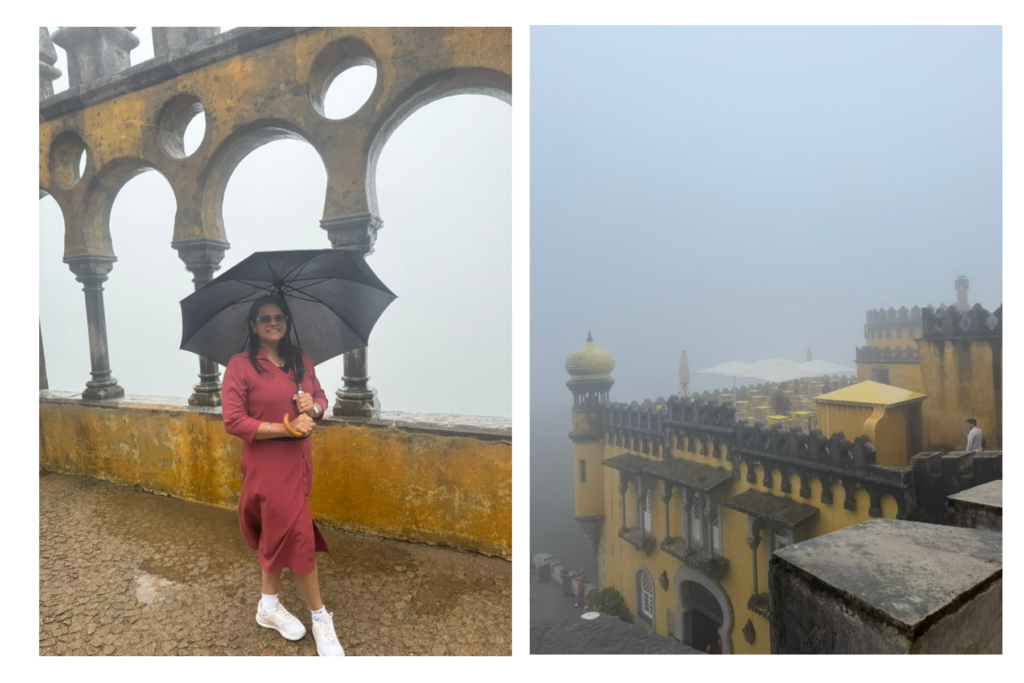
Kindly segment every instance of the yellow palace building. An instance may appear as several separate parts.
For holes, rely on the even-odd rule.
[[[638,627],[676,639],[696,650],[729,653],[768,653],[772,597],[768,593],[768,562],[774,550],[878,517],[938,521],[951,480],[941,475],[949,460],[973,485],[1001,477],[1001,452],[974,454],[924,452],[923,406],[929,400],[927,380],[921,392],[869,380],[817,397],[818,430],[737,420],[735,406],[678,397],[627,404],[610,402],[614,357],[597,346],[589,333],[585,345],[566,359],[567,385],[573,395],[572,428],[575,517],[596,552],[600,587],[613,587],[622,595]],[[924,337],[943,344],[941,335],[956,329],[956,344],[996,349],[1001,363],[1001,307],[994,315],[977,306],[971,311],[944,310],[941,316],[928,307],[923,312]],[[922,377],[947,375],[954,367],[936,373],[926,365],[932,354],[921,354]],[[991,372],[972,374],[991,383]]]

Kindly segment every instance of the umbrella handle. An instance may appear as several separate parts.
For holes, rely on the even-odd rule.
[[[304,437],[306,436],[291,427],[289,419],[289,414],[285,413],[283,417],[283,425],[288,433],[294,437],[306,438]]]

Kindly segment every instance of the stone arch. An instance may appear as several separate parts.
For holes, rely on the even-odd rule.
[[[394,99],[384,111],[378,116],[369,133],[365,172],[366,201],[370,213],[375,216],[379,215],[376,191],[376,170],[380,155],[389,138],[401,124],[419,109],[442,98],[463,94],[487,95],[511,104],[512,82],[511,75],[490,68],[457,68],[437,71],[420,78]]]
[[[679,640],[686,645],[687,635],[684,631],[686,623],[686,616],[693,607],[689,602],[688,591],[683,589],[683,584],[687,582],[697,583],[708,591],[717,599],[722,612],[723,622],[718,632],[722,642],[722,648],[723,654],[730,654],[734,653],[731,635],[734,623],[734,613],[730,598],[720,583],[704,574],[685,565],[681,565],[677,570],[673,578],[673,588],[676,600],[676,633]]]
[[[228,242],[223,220],[223,203],[225,191],[233,172],[248,154],[262,146],[278,140],[293,139],[308,143],[315,149],[323,162],[323,153],[304,130],[292,122],[279,119],[262,119],[240,127],[225,139],[212,154],[210,160],[199,175],[199,185],[202,198],[200,216],[204,238]],[[175,220],[175,240],[186,237],[185,231],[196,228]],[[184,216],[179,211],[179,218]]]
[[[151,163],[143,159],[127,157],[112,160],[99,169],[90,182],[86,190],[84,218],[82,225],[74,227],[79,231],[76,235],[70,234],[71,230],[66,228],[65,243],[65,256],[91,255],[114,256],[110,227],[110,214],[119,192],[131,180],[137,176],[148,171],[156,171],[167,181],[167,176]],[[174,189],[168,180],[168,185]]]

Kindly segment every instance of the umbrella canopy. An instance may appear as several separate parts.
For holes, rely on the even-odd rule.
[[[751,364],[741,361],[729,361],[698,371],[698,373],[705,374],[717,374],[731,377],[750,376],[746,372],[750,369]]]
[[[226,365],[231,357],[245,349],[249,331],[247,318],[252,302],[264,295],[275,295],[284,300],[290,313],[290,333],[293,343],[302,348],[315,365],[354,349],[367,346],[371,330],[382,313],[396,297],[377,277],[358,253],[346,250],[323,249],[255,253],[181,301],[183,325],[181,348]]]
[[[856,370],[852,368],[827,361],[821,360],[813,360],[797,365],[800,369],[820,375],[843,374],[855,374]]]
[[[794,363],[783,359],[766,359],[754,364],[743,374],[745,376],[775,383],[816,376],[816,373],[803,370]]]

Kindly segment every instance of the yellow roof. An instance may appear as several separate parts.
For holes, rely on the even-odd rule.
[[[858,404],[889,407],[925,399],[927,395],[872,381],[865,381],[820,396],[814,399],[818,403],[837,403]]]

